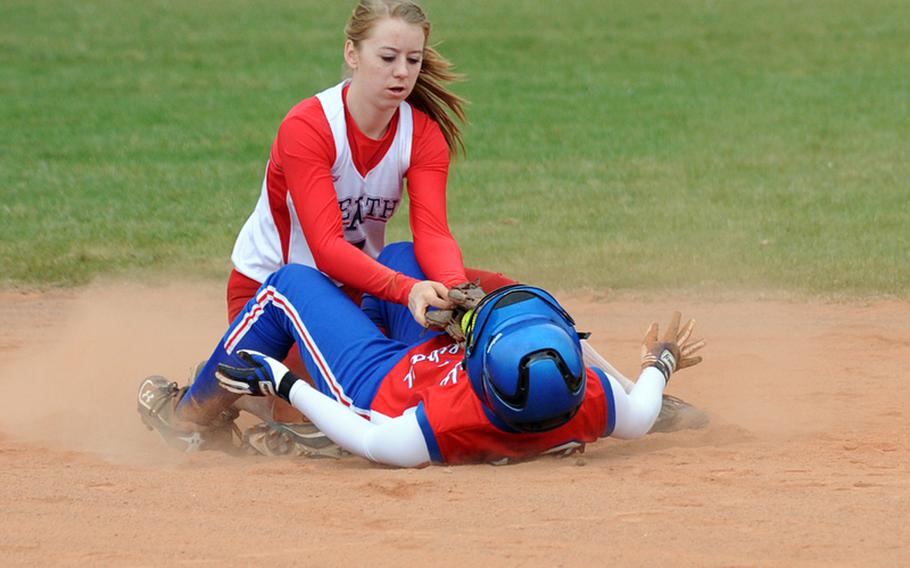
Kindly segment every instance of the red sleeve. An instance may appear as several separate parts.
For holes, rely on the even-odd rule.
[[[412,147],[411,164],[407,174],[410,203],[410,222],[417,259],[428,278],[441,282],[450,287],[467,281],[462,254],[458,245],[448,226],[446,204],[446,188],[450,158],[447,144],[439,126],[424,113],[414,109],[414,137]]]
[[[317,98],[300,105],[300,112],[291,112],[281,125],[272,153],[272,159],[282,168],[303,232],[318,268],[332,278],[353,288],[396,303],[407,304],[408,296],[416,280],[384,266],[345,240],[341,216],[331,172],[335,156],[334,139]]]

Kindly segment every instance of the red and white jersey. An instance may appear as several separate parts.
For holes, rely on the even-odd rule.
[[[341,83],[316,95],[331,131],[335,149],[335,161],[331,168],[332,178],[342,216],[345,239],[375,259],[384,246],[386,224],[401,202],[404,178],[410,164],[413,124],[411,106],[404,101],[399,108],[398,124],[391,145],[382,160],[364,176],[355,167],[348,138],[342,92],[345,83]],[[269,274],[286,264],[295,263],[317,267],[297,215],[287,215],[288,226],[285,247],[279,226],[281,214],[276,222],[274,198],[282,196],[284,200],[277,209],[292,212],[308,204],[294,204],[291,193],[286,191],[280,196],[270,195],[269,176],[265,176],[256,208],[243,227],[236,241],[231,259],[238,271],[262,283]]]
[[[271,152],[257,205],[239,233],[231,257],[237,272],[260,283],[284,264],[297,263],[317,268],[338,283],[398,303],[405,303],[415,280],[384,267],[374,260],[384,245],[386,223],[399,207],[406,178],[410,200],[410,217],[416,253],[427,277],[450,286],[466,281],[461,253],[448,227],[445,199],[449,162],[449,150],[439,125],[427,115],[402,102],[381,139],[370,139],[361,132],[345,107],[346,81],[298,103],[283,120]]]
[[[415,347],[386,375],[370,407],[374,414],[396,418],[411,408],[416,408],[416,415],[433,461],[447,464],[493,462],[505,459],[522,459],[549,452],[577,448],[610,434],[615,423],[614,404],[607,377],[599,370],[588,367],[585,399],[577,414],[568,423],[551,431],[533,434],[508,432],[494,425],[476,394],[462,365],[463,349],[443,335]]]

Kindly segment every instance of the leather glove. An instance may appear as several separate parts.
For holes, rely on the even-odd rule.
[[[460,343],[465,341],[465,335],[463,330],[462,321],[467,314],[476,307],[485,294],[478,281],[458,284],[448,291],[448,298],[455,305],[452,309],[428,311],[427,316],[427,327],[443,330],[454,339]]]

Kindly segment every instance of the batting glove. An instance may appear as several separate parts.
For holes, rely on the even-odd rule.
[[[250,364],[250,367],[239,368],[220,363],[215,374],[221,387],[233,393],[256,396],[278,396],[288,401],[291,388],[300,378],[289,370],[284,364],[260,352],[249,350],[242,350],[237,353],[241,359]]]
[[[691,319],[679,330],[681,314],[676,310],[671,317],[671,321],[662,339],[658,341],[658,324],[654,321],[650,326],[642,343],[641,352],[642,368],[652,366],[661,371],[667,382],[674,371],[696,365],[702,361],[702,357],[693,354],[705,346],[705,340],[694,341],[690,339],[696,322]]]

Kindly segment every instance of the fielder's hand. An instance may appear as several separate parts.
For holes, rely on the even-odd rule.
[[[441,283],[429,280],[425,280],[416,283],[412,288],[408,300],[408,308],[415,320],[423,327],[427,327],[428,323],[426,317],[428,308],[431,306],[442,309],[448,309],[452,307],[452,303],[446,297],[447,291],[446,287]]]
[[[221,387],[233,393],[257,396],[273,395],[288,400],[291,387],[301,378],[290,372],[284,364],[268,356],[256,351],[248,350],[242,350],[237,353],[243,360],[250,364],[250,367],[242,368],[234,367],[224,364],[219,364],[215,375]]]
[[[642,343],[641,352],[642,368],[653,366],[660,370],[668,381],[674,371],[693,366],[702,361],[702,357],[693,355],[706,345],[704,340],[694,341],[690,339],[695,323],[691,318],[680,331],[679,327],[681,314],[676,310],[671,317],[671,321],[662,339],[658,342],[658,325],[656,321],[651,324]]]
[[[448,297],[454,305],[453,309],[431,311],[427,313],[427,327],[445,330],[448,335],[459,342],[463,342],[465,338],[462,325],[463,318],[476,307],[485,294],[478,282],[467,282],[456,286],[448,291]]]

